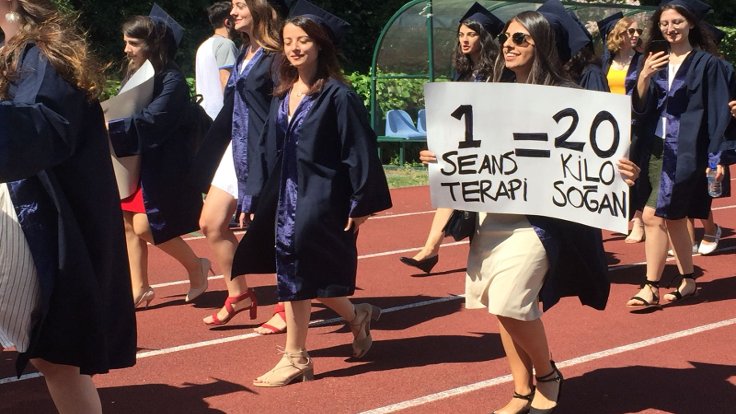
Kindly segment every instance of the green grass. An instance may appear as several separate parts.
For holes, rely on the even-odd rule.
[[[404,166],[388,165],[384,165],[384,170],[386,174],[387,180],[390,188],[397,188],[413,186],[428,185],[428,175],[426,167],[422,166],[421,164],[417,165],[405,164]]]

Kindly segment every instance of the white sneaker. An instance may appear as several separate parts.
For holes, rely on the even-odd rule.
[[[704,235],[704,239],[702,240],[698,249],[698,253],[702,255],[708,255],[713,253],[717,249],[718,245],[720,239],[722,234],[722,230],[720,226],[716,225],[717,227],[715,235]],[[712,241],[705,241],[706,237],[712,239]]]

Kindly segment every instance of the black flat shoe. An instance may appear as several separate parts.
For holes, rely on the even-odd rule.
[[[551,365],[553,369],[551,373],[541,376],[536,376],[537,382],[558,382],[558,392],[556,402],[560,403],[559,402],[561,396],[562,386],[564,379],[561,373],[557,368],[554,361],[550,361]],[[557,404],[556,406],[548,409],[541,409],[530,406],[529,414],[552,414],[558,406]]]
[[[436,256],[429,257],[422,260],[416,260],[412,258],[408,257],[400,257],[400,261],[405,264],[414,267],[418,268],[426,273],[430,273],[432,269],[438,262],[438,255],[434,255]]]

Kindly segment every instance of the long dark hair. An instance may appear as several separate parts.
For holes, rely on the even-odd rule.
[[[264,49],[274,52],[280,50],[280,33],[283,27],[283,20],[278,11],[266,0],[244,0],[253,18],[253,32],[256,42]],[[243,34],[244,38],[247,38],[247,34]]]
[[[123,34],[129,37],[142,40],[143,42],[142,50],[146,57],[151,63],[157,73],[173,63],[176,54],[177,48],[173,33],[169,27],[164,23],[153,19],[147,16],[139,16],[130,17],[123,25],[122,30]],[[130,60],[126,66],[125,78],[127,78],[139,68]]]
[[[26,45],[31,42],[35,43],[57,72],[63,79],[86,93],[89,100],[95,100],[104,89],[104,73],[107,68],[90,51],[86,35],[78,29],[77,16],[61,14],[50,0],[18,0],[17,12],[20,16],[19,32],[7,41],[0,51],[0,98],[9,100],[8,89],[11,82],[17,80],[19,76],[18,67]]]
[[[343,75],[338,59],[337,49],[327,32],[322,26],[304,15],[287,20],[284,26],[288,24],[292,24],[302,29],[315,43],[319,51],[317,62],[318,67],[315,81],[307,94],[310,95],[320,92],[326,83],[330,78],[335,79],[343,83],[347,83]],[[273,95],[277,96],[284,96],[298,79],[298,72],[296,68],[289,63],[288,59],[284,59],[283,63],[279,69],[279,83],[274,89]]]
[[[453,68],[459,80],[469,80],[475,72],[477,78],[488,79],[493,77],[495,60],[499,54],[499,46],[490,33],[479,23],[473,20],[464,20],[458,27],[458,34],[461,25],[465,25],[479,35],[480,53],[480,58],[478,62],[472,62],[469,56],[463,53],[458,39],[453,55]]]
[[[533,84],[558,86],[572,83],[563,71],[557,52],[555,34],[549,23],[542,14],[535,11],[525,11],[520,13],[507,22],[504,28],[505,33],[509,25],[514,20],[527,29],[535,44],[534,49],[534,57],[532,67],[526,83]],[[508,79],[509,71],[506,67],[502,52],[496,60],[494,75],[494,81],[500,81]]]
[[[602,62],[600,58],[596,54],[592,43],[589,43],[575,54],[564,66],[567,75],[575,82],[579,84],[586,66],[593,65],[600,67]]]
[[[690,45],[694,48],[698,48],[716,56],[720,56],[717,46],[709,30],[704,26],[703,22],[690,12],[688,9],[677,4],[667,4],[658,8],[652,15],[649,20],[649,24],[647,40],[644,46],[644,56],[647,56],[651,51],[651,42],[655,40],[665,40],[659,25],[660,18],[663,12],[667,10],[672,9],[682,15],[693,28],[689,31],[688,38]]]

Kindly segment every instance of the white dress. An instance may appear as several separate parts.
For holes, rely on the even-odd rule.
[[[538,319],[541,315],[538,299],[549,265],[545,249],[535,231],[524,215],[479,213],[476,231],[470,247],[466,277],[466,308],[471,309],[487,307],[491,314],[527,321]]]
[[[39,302],[39,288],[35,265],[24,234],[20,225],[6,184],[0,182],[0,345],[4,348],[15,347],[18,352],[24,352],[28,350],[31,328],[31,314]]]

